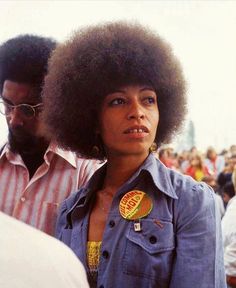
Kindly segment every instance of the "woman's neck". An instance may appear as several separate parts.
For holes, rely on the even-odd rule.
[[[107,163],[107,168],[106,175],[104,181],[103,188],[108,188],[114,191],[114,192],[126,182],[137,170],[142,164],[145,161],[146,157],[140,157],[140,158],[136,155],[132,156],[126,157],[118,156],[120,157],[109,157]]]

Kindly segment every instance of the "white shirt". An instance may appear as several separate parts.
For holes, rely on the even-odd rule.
[[[234,196],[229,202],[224,216],[222,220],[222,230],[223,238],[224,250],[224,254],[225,270],[227,275],[232,276],[236,276],[236,196]]]
[[[69,248],[59,241],[52,237],[0,212],[0,227],[1,231],[0,236],[0,287],[3,288],[64,288],[88,288],[87,278],[83,267],[79,260]]]

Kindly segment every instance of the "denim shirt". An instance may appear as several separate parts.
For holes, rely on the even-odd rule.
[[[166,167],[151,154],[150,154],[138,171],[118,190],[113,200],[102,239],[101,254],[98,270],[97,287],[104,288],[145,288],[149,287],[192,288],[226,288],[223,260],[223,252],[220,225],[220,217],[217,212],[213,190],[203,183],[195,182],[191,177],[182,175]],[[57,223],[56,236],[70,247],[80,259],[88,272],[86,256],[86,247],[90,209],[94,194],[99,189],[104,177],[106,164],[95,173],[86,186],[63,202],[60,211]],[[136,232],[134,228],[134,222],[122,218],[119,212],[119,203],[124,194],[132,190],[140,190],[148,194],[153,203],[153,208],[149,214],[140,220],[142,231]]]

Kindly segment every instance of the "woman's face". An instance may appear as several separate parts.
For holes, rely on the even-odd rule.
[[[201,163],[201,161],[199,157],[198,156],[194,156],[191,160],[191,165],[194,166],[199,166]]]
[[[152,88],[145,86],[126,86],[106,96],[103,102],[100,117],[100,127],[99,132],[103,141],[106,150],[107,156],[136,155],[147,157],[150,147],[154,141],[159,120],[159,112],[157,102],[157,96],[155,92]]]

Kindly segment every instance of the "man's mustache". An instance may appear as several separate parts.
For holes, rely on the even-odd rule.
[[[14,138],[23,138],[27,139],[32,138],[31,134],[23,129],[21,128],[10,128],[9,130],[9,134]]]

